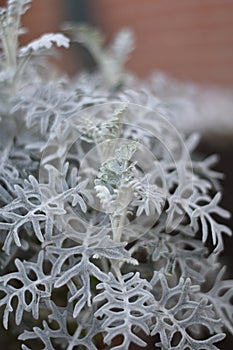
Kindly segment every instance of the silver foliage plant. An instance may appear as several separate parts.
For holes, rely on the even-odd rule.
[[[219,181],[223,175],[211,169],[217,160],[215,155],[203,160],[194,155],[198,137],[194,134],[185,139],[173,126],[173,115],[165,101],[156,97],[149,83],[139,81],[124,70],[124,64],[134,46],[133,37],[129,30],[121,31],[110,46],[103,48],[103,37],[99,32],[86,26],[64,25],[64,34],[47,34],[23,47],[19,47],[18,38],[23,32],[20,23],[21,16],[30,7],[30,0],[8,0],[6,8],[0,10],[1,59],[0,74],[0,114],[1,118],[0,163],[0,216],[1,242],[0,265],[0,306],[5,338],[18,337],[22,343],[22,349],[69,349],[106,349],[123,350],[146,347],[149,340],[152,349],[177,350],[216,350],[226,331],[233,334],[233,281],[224,279],[225,268],[220,266],[218,256],[223,250],[223,235],[231,235],[230,229],[217,220],[229,217],[229,213],[220,206],[221,195]],[[57,46],[69,47],[68,35],[73,41],[84,44],[98,63],[97,73],[82,73],[72,80],[55,75],[45,57]]]

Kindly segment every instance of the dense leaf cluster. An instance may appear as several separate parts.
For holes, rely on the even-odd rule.
[[[86,45],[96,60],[99,70],[93,74],[82,73],[72,80],[56,77],[42,56],[57,46],[68,47],[70,40],[63,34],[47,34],[20,49],[18,45],[18,37],[22,32],[19,20],[29,6],[30,0],[8,0],[6,8],[0,10],[1,61],[0,66],[0,245],[0,307],[4,327],[11,338],[14,334],[23,342],[22,349],[69,349],[101,349],[128,350],[131,343],[144,348],[148,339],[155,336],[153,349],[176,350],[216,350],[218,342],[224,338],[224,329],[233,333],[233,281],[224,279],[224,268],[219,267],[218,256],[223,249],[223,236],[232,234],[230,229],[217,220],[229,216],[228,212],[220,207],[221,195],[219,181],[222,175],[211,169],[217,160],[214,155],[202,161],[195,157],[196,134],[184,139],[173,125],[173,110],[155,95],[149,84],[143,83],[125,72],[123,65],[134,46],[131,31],[122,31],[111,45],[103,48],[103,39],[100,33],[88,27],[77,27],[67,24],[63,30],[75,41]],[[211,273],[214,279],[208,283]]]

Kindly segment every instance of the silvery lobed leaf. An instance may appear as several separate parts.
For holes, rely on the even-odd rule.
[[[51,49],[55,43],[58,47],[63,47],[68,48],[70,40],[67,37],[60,33],[48,33],[43,35],[40,38],[35,40],[31,42],[26,46],[21,48],[19,52],[20,56],[22,56],[33,53],[34,52],[38,52],[44,49]]]
[[[179,283],[173,287],[169,287],[169,286],[163,271],[159,271],[154,273],[151,283],[153,287],[153,292],[155,299],[155,308],[153,309],[154,317],[154,321],[151,326],[151,335],[159,334],[160,338],[160,342],[156,344],[160,349],[167,350],[216,350],[218,349],[214,344],[222,340],[225,336],[220,330],[221,323],[219,319],[216,319],[212,309],[210,305],[207,305],[207,301],[203,299],[198,301],[191,299],[190,295],[198,291],[197,286],[192,286],[189,279],[180,278]],[[204,325],[208,329],[209,336],[208,336],[200,340],[197,334],[198,332],[200,337],[201,329]],[[215,336],[211,334],[216,333]]]
[[[41,251],[38,256],[38,261],[33,263],[33,262],[22,261],[18,259],[15,260],[17,271],[5,275],[0,278],[0,290],[5,294],[0,300],[0,305],[5,307],[4,311],[3,322],[5,328],[8,328],[9,313],[15,312],[15,321],[18,326],[21,323],[24,311],[32,312],[32,316],[37,320],[39,316],[39,305],[42,300],[51,296],[52,286],[53,281],[51,275],[46,275],[43,271],[44,254]],[[32,280],[30,277],[31,272],[35,273],[36,279]],[[15,311],[14,298],[17,298],[17,306]],[[28,294],[31,297],[28,299]]]
[[[151,304],[153,300],[153,297],[150,291],[150,284],[145,279],[141,279],[139,273],[130,273],[116,278],[111,273],[109,274],[110,280],[97,285],[97,289],[102,290],[94,299],[95,303],[99,302],[104,303],[95,313],[95,316],[101,318],[102,326],[104,330],[104,340],[106,344],[110,345],[114,338],[122,334],[123,339],[121,344],[111,347],[115,350],[123,350],[128,349],[129,345],[133,343],[144,347],[146,344],[137,333],[137,331],[141,330],[148,335],[149,331],[148,323],[151,319]]]

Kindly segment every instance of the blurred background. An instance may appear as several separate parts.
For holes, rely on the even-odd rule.
[[[143,77],[149,74],[152,70],[160,69],[170,73],[178,79],[191,80],[204,84],[215,84],[232,87],[233,83],[233,0],[180,0],[176,1],[164,0],[146,0],[142,1],[138,0],[88,0],[34,0],[31,11],[24,16],[24,25],[30,29],[29,35],[24,40],[38,36],[44,32],[58,30],[62,21],[69,20],[91,23],[101,28],[109,39],[122,27],[129,27],[134,31],[136,39],[136,48],[132,58],[127,67],[138,75]]]
[[[175,1],[167,0],[132,0],[33,0],[32,9],[24,17],[24,26],[30,28],[30,32],[22,38],[24,43],[45,33],[58,31],[62,22],[67,21],[85,22],[98,27],[105,33],[107,42],[123,27],[128,27],[133,30],[136,40],[136,47],[126,68],[141,78],[147,77],[154,71],[161,71],[165,73],[167,85],[172,76],[171,84],[175,84],[174,81],[183,84],[180,93],[184,92],[191,81],[198,90],[196,114],[188,115],[181,115],[181,128],[185,123],[187,132],[198,130],[202,135],[202,140],[198,150],[207,155],[214,153],[220,154],[220,161],[216,168],[225,173],[223,206],[233,212],[233,202],[232,198],[233,188],[233,67],[233,0],[179,0]],[[72,75],[84,67],[90,67],[93,63],[81,46],[76,45],[59,64],[68,74]],[[232,244],[232,239],[225,239],[227,257],[222,258],[232,268],[229,273],[233,279]],[[225,350],[232,349],[233,340],[229,337],[227,341],[223,342],[221,348]],[[231,219],[231,228],[233,224]]]
[[[133,31],[136,39],[136,46],[131,58],[125,68],[141,78],[145,78],[158,71],[166,74],[163,92],[161,88],[157,89],[158,96],[167,99],[173,99],[176,92],[182,94],[185,98],[190,90],[190,83],[199,90],[199,94],[192,91],[188,97],[196,101],[194,116],[190,115],[191,109],[183,111],[180,115],[180,128],[186,127],[186,131],[198,130],[208,138],[221,143],[223,148],[227,142],[232,143],[233,123],[233,0],[179,0],[175,1],[165,0],[146,0],[142,1],[138,0],[78,0],[33,0],[32,8],[24,17],[24,26],[30,29],[29,33],[22,37],[22,45],[46,32],[59,31],[62,23],[66,21],[83,22],[97,27],[104,33],[108,44],[120,28],[127,27]],[[69,51],[63,50],[63,59],[57,62],[60,67],[72,76],[82,69],[92,67],[93,61],[81,45],[74,44]],[[169,87],[178,88],[179,82],[183,83],[180,90],[171,92]],[[170,76],[173,80],[167,81]]]

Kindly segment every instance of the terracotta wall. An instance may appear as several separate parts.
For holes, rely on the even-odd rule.
[[[33,0],[31,4],[31,8],[22,18],[23,26],[29,29],[29,32],[20,39],[24,42],[27,42],[32,39],[36,38],[45,33],[50,32],[59,31],[59,27],[61,23],[64,1],[58,0]]]
[[[127,67],[142,77],[148,74],[154,69],[161,69],[181,79],[192,80],[203,83],[211,83],[226,86],[233,86],[233,0],[100,0],[85,0],[88,4],[97,25],[103,29],[109,39],[123,26],[131,27],[135,33],[136,41],[136,48]],[[35,38],[45,32],[59,30],[60,23],[66,18],[68,0],[33,0],[31,10],[24,16],[23,21],[24,26],[30,28],[30,34],[22,37],[24,43],[30,39]],[[68,71],[76,68],[69,67]],[[71,60],[70,66],[74,65]]]
[[[127,67],[139,75],[145,76],[155,69],[161,69],[171,73],[180,79],[192,80],[203,83],[211,83],[226,86],[233,86],[233,0],[85,0],[97,24],[103,29],[109,39],[123,26],[131,27],[135,31],[136,43],[136,49]],[[63,19],[67,17],[68,0],[33,0],[31,9],[23,18],[24,26],[30,28],[30,34],[22,37],[23,44],[31,38],[35,38],[45,32],[59,30],[59,26]],[[72,66],[66,70],[72,70]],[[4,6],[4,1],[0,4]]]
[[[210,83],[233,86],[233,0],[227,0],[106,0],[94,0],[92,2],[97,20],[109,37],[123,26],[130,26],[135,32],[137,47],[129,64],[129,68],[141,75],[145,75],[155,68],[165,70],[182,79],[192,79],[197,82]]]
[[[50,32],[57,31],[61,22],[63,15],[65,7],[65,0],[32,0],[30,9],[22,18],[22,23],[24,27],[30,30],[27,34],[21,37],[22,43],[25,43],[34,38],[38,37],[42,34],[46,32]],[[6,6],[7,0],[0,0],[0,6]]]

